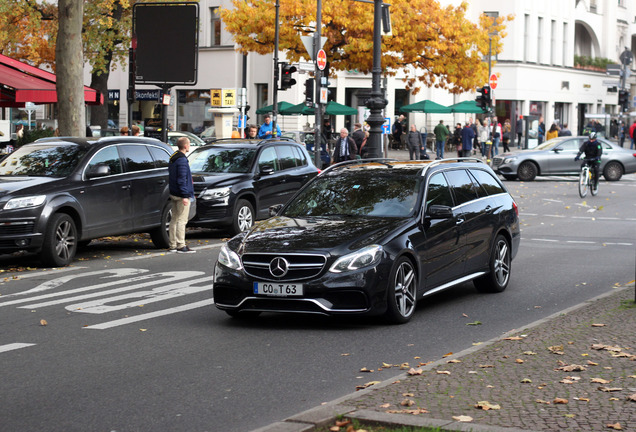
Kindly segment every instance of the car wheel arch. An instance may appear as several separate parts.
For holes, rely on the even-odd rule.
[[[64,213],[73,219],[77,232],[78,238],[82,238],[84,219],[78,205],[75,201],[67,199],[69,197],[56,197],[47,204],[47,214],[45,218],[41,218],[41,220],[45,219],[47,225],[52,216],[58,213]]]

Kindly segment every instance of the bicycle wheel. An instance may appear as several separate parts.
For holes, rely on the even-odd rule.
[[[598,181],[595,181],[595,180],[591,174],[591,169],[590,171],[590,176],[589,185],[590,191],[592,196],[596,196],[598,193]]]
[[[579,176],[578,187],[579,194],[581,198],[584,198],[587,194],[588,181],[589,173],[588,175],[589,171],[590,170],[585,167],[583,168],[582,168]]]

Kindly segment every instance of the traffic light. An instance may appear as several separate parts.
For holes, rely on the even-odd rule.
[[[491,90],[490,86],[486,86],[477,89],[478,94],[475,100],[480,107],[485,111],[490,109],[492,100],[491,97]]]
[[[628,91],[626,90],[619,90],[618,97],[618,104],[622,112],[625,112],[629,110],[629,102],[630,95]]]
[[[310,78],[305,81],[305,105],[311,107],[313,106],[314,94],[314,78]]]
[[[282,66],[281,69],[280,90],[286,90],[290,88],[296,84],[296,80],[291,75],[297,71],[296,67],[287,63],[281,63]]]

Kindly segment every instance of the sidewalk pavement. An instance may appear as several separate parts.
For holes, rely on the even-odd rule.
[[[484,343],[426,365],[418,365],[396,377],[253,432],[308,432],[324,426],[333,426],[338,416],[376,424],[438,427],[443,431],[509,432],[550,431],[609,431],[613,430],[636,431],[636,307],[633,280],[628,286],[613,286],[610,292]]]

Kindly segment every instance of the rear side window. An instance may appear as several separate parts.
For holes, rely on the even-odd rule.
[[[485,191],[487,195],[493,195],[506,192],[498,181],[489,173],[482,170],[476,169],[474,170],[470,170],[470,172],[475,178],[479,185],[481,190]]]
[[[145,145],[121,145],[119,148],[122,158],[125,162],[126,170],[128,172],[140,171],[154,169],[155,165],[150,153]]]
[[[295,146],[292,147],[292,148],[296,156],[297,164],[297,166],[307,166],[308,164],[307,157],[306,159],[305,153],[302,152],[299,147]]]
[[[280,145],[282,146],[277,146],[277,150],[279,157],[282,171],[283,170],[297,167],[296,155],[294,152],[292,147],[288,145]]]
[[[458,170],[452,170],[445,172],[454,195],[457,205],[460,205],[478,198],[475,186],[467,171],[462,169]]]
[[[262,171],[264,167],[271,167],[274,171],[278,171],[280,168],[278,163],[278,159],[275,147],[268,147],[263,150],[259,156],[258,162],[259,170]]]
[[[87,167],[87,171],[91,169],[95,166],[99,164],[105,164],[109,166],[112,174],[121,174],[123,171],[121,162],[116,146],[111,146],[99,150],[91,160]]]
[[[160,148],[153,146],[147,146],[155,162],[155,167],[159,168],[168,167],[170,155],[164,150]]]
[[[431,177],[428,187],[426,202],[427,207],[431,205],[442,205],[450,207],[454,207],[454,204],[449,185],[443,174],[437,173]]]

